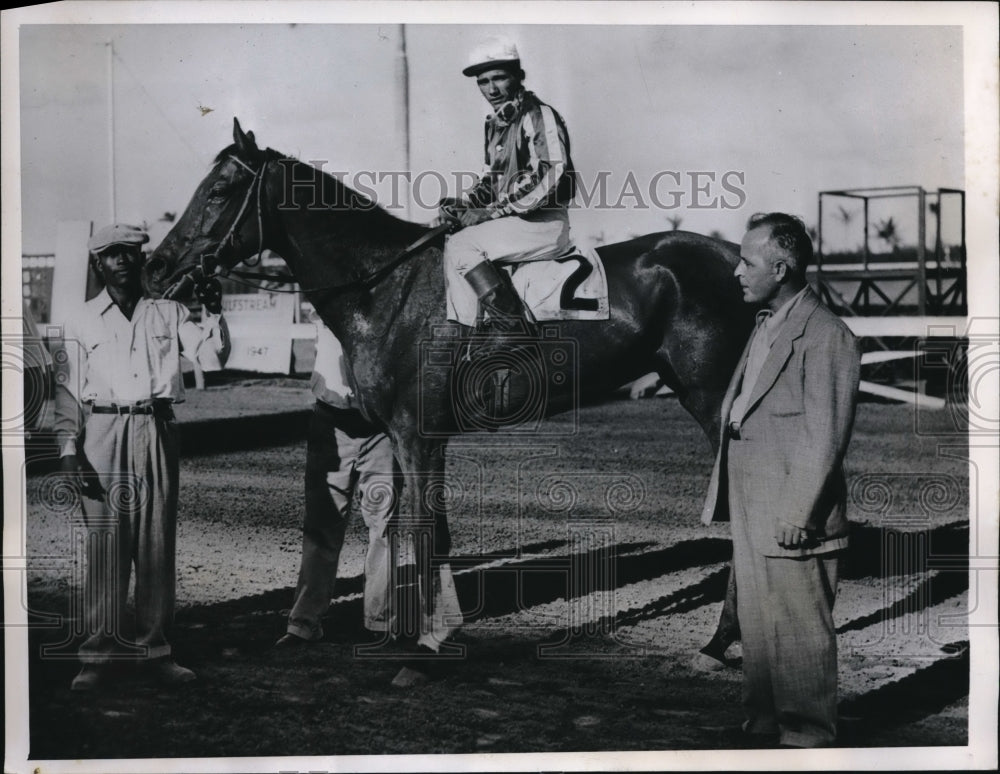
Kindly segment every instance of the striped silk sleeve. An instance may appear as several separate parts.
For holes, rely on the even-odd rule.
[[[527,112],[522,119],[522,130],[528,139],[529,160],[528,167],[514,183],[504,199],[500,200],[500,210],[507,210],[502,214],[517,214],[529,212],[544,204],[554,196],[559,181],[566,170],[568,155],[568,138],[565,128],[548,105],[540,104],[537,109]]]
[[[494,204],[497,198],[489,150],[490,144],[490,125],[488,120],[484,129],[484,164],[478,179],[468,192],[461,192],[459,197],[467,206],[475,208],[487,208]]]

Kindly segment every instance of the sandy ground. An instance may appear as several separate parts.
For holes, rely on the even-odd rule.
[[[31,716],[33,758],[277,755],[712,749],[739,747],[739,671],[696,672],[689,660],[715,629],[730,550],[725,525],[705,528],[697,522],[711,464],[707,442],[673,398],[615,402],[546,422],[545,432],[527,439],[468,435],[449,447],[449,500],[457,582],[466,622],[461,639],[467,650],[437,681],[406,692],[389,686],[401,654],[381,651],[374,657],[357,652],[364,532],[359,518],[351,526],[324,641],[295,654],[276,655],[269,647],[283,631],[300,558],[304,442],[184,456],[178,545],[178,614],[173,640],[180,660],[199,671],[199,682],[167,697],[126,675],[120,688],[84,701],[66,690],[76,667],[71,659],[38,659],[36,646],[69,638],[77,563],[72,554],[75,514],[52,505],[50,473],[27,478],[28,602],[34,613],[63,615],[62,625],[33,630]],[[933,558],[968,554],[967,463],[939,455],[938,448],[953,418],[946,412],[921,417],[921,433],[909,406],[862,404],[848,461],[854,533],[835,612],[839,632],[842,735],[845,746],[965,745],[968,683],[967,578]],[[301,381],[251,380],[194,393],[178,412],[183,423],[302,409],[311,402]]]

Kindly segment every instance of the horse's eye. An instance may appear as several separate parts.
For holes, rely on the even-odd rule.
[[[212,188],[209,194],[210,198],[217,199],[221,199],[226,198],[228,192],[226,186],[217,186]]]

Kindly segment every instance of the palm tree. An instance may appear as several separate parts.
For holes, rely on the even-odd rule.
[[[838,204],[838,217],[844,229],[845,239],[844,247],[845,251],[849,250],[848,244],[849,228],[852,221],[856,213],[849,211],[842,206]]]
[[[946,258],[942,243],[940,216],[941,214],[940,199],[937,201],[932,201],[928,203],[928,208],[935,221],[935,241],[934,250],[935,260],[940,261]]]
[[[898,233],[897,227],[892,216],[887,219],[884,219],[875,224],[875,232],[877,237],[884,242],[891,248],[892,252],[897,252],[901,239]]]

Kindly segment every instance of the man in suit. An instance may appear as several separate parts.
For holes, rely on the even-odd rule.
[[[806,282],[806,269],[814,250],[801,220],[781,213],[752,216],[741,246],[741,259],[735,271],[747,302],[761,305],[756,326],[731,381],[722,406],[722,436],[702,520],[731,520],[737,590],[737,610],[743,645],[743,701],[746,718],[742,731],[755,735],[777,735],[782,747],[825,747],[835,742],[837,714],[837,652],[832,612],[837,580],[838,560],[847,545],[846,484],[842,465],[853,426],[860,374],[860,353],[857,340],[843,323],[821,303]]]

